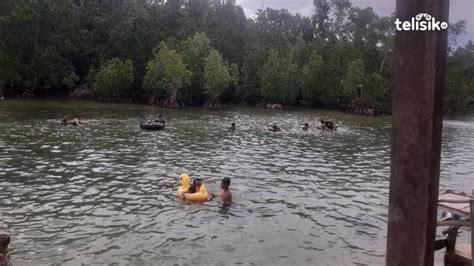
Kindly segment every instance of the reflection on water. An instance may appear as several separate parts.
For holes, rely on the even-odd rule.
[[[111,263],[154,264],[187,263],[227,265],[231,263],[272,264],[327,264],[336,265],[358,263],[381,264],[384,260],[388,195],[390,119],[361,117],[334,112],[302,111],[275,111],[237,108],[222,112],[205,111],[201,109],[169,110],[137,105],[106,105],[86,102],[65,103],[45,102],[0,102],[0,230],[12,235],[11,255],[15,263]],[[444,122],[441,189],[449,188],[471,190],[474,171],[474,117],[450,120]],[[176,180],[182,171],[190,172],[191,177],[201,177],[210,191],[219,192],[220,178],[231,176],[234,206],[223,209],[218,199],[202,204],[191,204],[175,199]],[[169,122],[165,131],[149,132],[140,130],[138,122],[146,116],[156,116],[162,112]],[[338,132],[301,131],[301,127],[306,121],[315,125],[320,118],[330,118],[338,123]],[[94,122],[90,127],[62,126],[59,121],[64,112]],[[274,122],[280,124],[286,131],[282,133],[265,132],[263,127]],[[238,129],[234,133],[228,129],[232,122],[236,122]]]

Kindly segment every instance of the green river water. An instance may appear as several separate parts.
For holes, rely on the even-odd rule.
[[[173,110],[143,105],[55,101],[0,101],[0,230],[11,235],[10,257],[15,264],[107,264],[112,263],[142,265],[150,264],[247,265],[320,265],[383,264],[386,242],[391,126],[390,117],[365,117],[330,111],[308,110],[272,110],[238,107],[216,112],[195,108]],[[444,122],[440,190],[449,188],[469,192],[474,188],[474,116],[446,118]],[[176,182],[181,171],[202,178],[209,191],[220,193],[219,183],[221,178],[230,177],[234,203],[230,208],[222,208],[218,198],[199,205],[176,200]],[[145,117],[155,117],[161,113],[169,120],[166,129],[157,133],[139,129],[139,121]],[[300,129],[305,122],[315,125],[320,118],[332,119],[339,126],[336,133],[323,132],[313,129],[306,132]],[[65,126],[60,123],[63,112],[90,121],[93,125],[81,127]],[[275,122],[286,130],[281,133],[264,132],[264,127]],[[228,130],[232,121],[238,125],[235,132]]]

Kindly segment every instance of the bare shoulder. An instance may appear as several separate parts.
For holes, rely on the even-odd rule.
[[[232,202],[232,193],[229,191],[227,191],[222,194],[222,199],[224,203],[228,204]]]

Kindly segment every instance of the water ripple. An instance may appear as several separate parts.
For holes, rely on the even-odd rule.
[[[274,111],[258,109],[238,109],[212,113],[201,109],[167,110],[148,106],[50,102],[7,102],[0,104],[0,207],[0,230],[12,235],[11,255],[15,264],[85,263],[92,264],[184,264],[190,261],[199,264],[299,264],[382,264],[384,259],[388,197],[390,136],[390,120],[385,118],[369,118],[333,112],[301,111]],[[441,189],[452,188],[468,191],[473,188],[474,165],[474,117],[445,120],[442,160]],[[209,191],[218,192],[220,178],[231,176],[235,204],[230,208],[222,208],[218,201],[193,204],[177,200],[175,194],[177,176],[184,171],[203,179]],[[170,120],[165,131],[147,132],[139,129],[138,120],[162,113]],[[315,125],[321,117],[332,119],[340,125],[337,133],[314,131],[301,132],[300,127],[306,122]],[[59,119],[64,112],[92,121],[93,125],[78,128],[60,125]],[[264,127],[275,122],[282,126],[286,132],[272,133],[264,131]],[[234,121],[239,126],[236,132],[229,131],[228,127]]]

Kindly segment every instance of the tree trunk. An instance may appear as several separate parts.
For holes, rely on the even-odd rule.
[[[386,58],[388,51],[388,50],[387,48],[384,52],[381,64],[379,71],[380,75],[381,74],[384,68],[384,63],[385,65]]]
[[[172,90],[171,94],[165,101],[163,105],[164,107],[175,108],[180,108],[185,105],[184,104],[184,103],[180,96],[179,97],[178,92],[175,88],[174,90]]]

